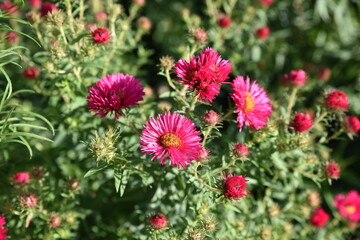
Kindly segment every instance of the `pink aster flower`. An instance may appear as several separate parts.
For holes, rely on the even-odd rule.
[[[153,117],[144,125],[144,129],[140,137],[141,141],[140,149],[145,154],[154,154],[151,160],[154,161],[158,158],[160,158],[160,163],[165,165],[167,157],[169,159],[172,166],[177,165],[180,169],[180,166],[186,168],[187,165],[192,163],[191,160],[195,160],[198,158],[198,154],[201,147],[201,139],[198,135],[201,133],[196,130],[195,124],[184,116],[178,113],[172,113],[168,112],[162,115],[158,115],[157,120]]]
[[[197,60],[195,56],[191,56],[189,63],[184,59],[179,60],[175,65],[175,71],[179,79],[175,79],[185,85],[189,85],[189,89],[195,89],[199,97],[200,101],[212,102],[215,96],[219,94],[220,84],[225,81],[232,70],[231,63],[227,60],[223,60],[217,51],[216,51],[211,48],[205,48],[199,55]]]
[[[138,102],[143,100],[143,94],[144,96],[143,88],[139,80],[130,75],[125,75],[121,73],[115,73],[102,78],[91,87],[88,92],[90,94],[87,98],[87,103],[90,110],[103,118],[109,113],[115,113],[115,119],[122,115],[121,110],[130,106],[134,105],[138,105]]]
[[[5,217],[4,217],[0,215],[0,240],[6,240],[7,238],[6,232],[8,231],[8,228],[5,228],[4,226],[6,223]]]
[[[241,132],[244,124],[249,127],[255,128],[256,130],[263,128],[271,114],[272,108],[270,103],[270,99],[263,88],[259,87],[259,85],[255,82],[250,83],[249,77],[247,77],[245,81],[243,76],[238,76],[233,80],[232,86],[234,93],[230,94],[235,103],[237,108],[233,113],[238,113],[237,122]]]
[[[350,191],[345,195],[343,194],[337,194],[334,199],[334,204],[335,206],[343,217],[347,218],[352,221],[360,221],[360,196],[358,192],[354,190]]]

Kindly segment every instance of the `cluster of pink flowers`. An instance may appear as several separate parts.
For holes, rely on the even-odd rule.
[[[219,54],[211,48],[205,48],[199,55],[197,60],[195,56],[191,56],[189,63],[184,58],[178,61],[175,66],[175,71],[178,77],[177,81],[189,86],[189,89],[194,89],[199,96],[200,101],[212,102],[219,93],[220,89],[220,84],[225,81],[232,70],[231,63],[227,60],[223,60]]]
[[[8,228],[5,228],[4,225],[6,224],[6,220],[5,217],[0,215],[0,240],[6,240],[7,238],[6,232],[8,231]]]

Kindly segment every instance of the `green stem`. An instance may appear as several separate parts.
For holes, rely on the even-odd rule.
[[[140,135],[140,133],[138,129],[134,126],[128,118],[127,116],[123,115],[128,124],[132,129],[133,130],[139,135]]]
[[[217,170],[213,173],[209,176],[213,176],[223,171],[229,167],[235,164],[235,163],[237,159],[235,159],[231,161],[227,164],[221,168]]]
[[[212,129],[212,126],[209,126],[205,132],[203,142],[202,140],[202,144],[205,148],[206,141]]]
[[[291,111],[291,110],[294,105],[296,98],[296,96],[298,89],[299,88],[295,87],[292,90],[291,95],[290,95],[288,104],[285,118],[285,127],[286,129],[290,121]]]
[[[167,68],[165,72],[165,73],[167,81],[170,87],[175,90],[175,91],[181,95],[181,93],[174,84],[171,79],[169,70]]]
[[[235,109],[234,108],[230,108],[226,114],[222,117],[221,118],[219,122],[221,122],[231,115]]]
[[[321,143],[327,143],[332,140],[335,139],[345,131],[342,129],[341,129],[334,134],[328,138],[323,142]]]
[[[193,94],[196,96],[194,96],[192,101],[190,105],[189,112],[192,112],[195,108],[196,103],[199,97],[199,94],[196,94],[196,92]]]
[[[207,184],[203,179],[198,176],[197,169],[200,164],[201,163],[197,163],[194,171],[195,178],[202,184],[207,188],[212,191],[217,193],[221,191],[221,190],[214,188]]]
[[[326,110],[325,112],[322,113],[314,122],[312,127],[311,128],[315,127],[318,123],[320,123],[327,114]]]

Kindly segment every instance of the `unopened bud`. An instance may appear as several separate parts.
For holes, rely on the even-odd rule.
[[[269,226],[263,226],[261,231],[260,238],[263,240],[269,240],[273,239],[272,228]]]
[[[191,36],[193,38],[195,42],[199,43],[203,43],[207,41],[208,37],[208,36],[207,32],[202,28],[199,27],[191,29],[190,30],[189,32]]]
[[[153,214],[149,219],[151,227],[155,230],[159,230],[164,228],[166,227],[168,223],[167,222],[167,218],[162,214]]]
[[[118,137],[118,133],[115,129],[111,128],[105,132],[104,136],[99,136],[98,134],[95,138],[91,140],[90,144],[89,145],[91,153],[92,151],[93,156],[97,158],[97,161],[104,161],[109,164],[109,163],[113,161],[116,155],[116,146],[115,148],[116,141]]]
[[[47,21],[51,22],[53,25],[57,26],[61,26],[63,24],[64,20],[64,15],[62,11],[60,10],[58,11],[53,11],[49,13],[48,13],[47,17]]]
[[[171,70],[173,68],[174,64],[174,59],[170,56],[164,56],[160,58],[160,65],[162,69],[167,70]]]
[[[246,144],[242,143],[238,143],[234,145],[234,147],[233,151],[234,155],[238,158],[242,158],[246,157],[249,153],[249,150]]]
[[[137,21],[138,27],[141,29],[146,30],[144,31],[149,31],[151,29],[152,25],[151,20],[147,17],[144,16],[140,17]]]
[[[203,121],[206,125],[210,126],[214,126],[218,124],[220,120],[220,116],[215,111],[211,110],[206,112],[205,112],[203,116]]]

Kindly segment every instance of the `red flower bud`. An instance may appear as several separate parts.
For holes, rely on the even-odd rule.
[[[222,15],[217,21],[218,26],[222,27],[220,28],[225,28],[230,27],[230,26],[232,23],[231,18],[225,15]]]
[[[12,177],[11,180],[15,182],[16,183],[21,184],[25,184],[29,183],[30,179],[30,175],[29,172],[17,172],[19,173],[15,173]]]
[[[331,70],[328,68],[323,68],[323,67],[319,69],[318,72],[318,76],[321,81],[328,81],[331,75]]]
[[[269,36],[270,32],[270,31],[269,27],[265,26],[261,27],[256,30],[256,37],[259,38],[267,38]]]
[[[284,74],[281,79],[284,86],[291,86],[300,87],[304,85],[308,80],[307,76],[305,71],[301,69],[297,69],[299,70],[294,70],[292,71],[288,74]]]
[[[326,96],[325,103],[326,107],[330,110],[337,111],[343,111],[348,110],[349,103],[348,100],[347,95],[343,92],[335,90],[334,90]]]
[[[316,226],[316,227],[320,228],[324,226],[325,226],[328,221],[330,217],[322,208],[316,208],[310,220],[312,225]]]
[[[110,39],[110,35],[107,29],[102,28],[98,28],[93,31],[92,32],[92,38],[94,43],[97,44],[101,44],[105,43]]]
[[[338,179],[341,171],[340,167],[337,163],[333,162],[332,162],[328,164],[327,163],[326,170],[327,176],[332,179]]]
[[[313,121],[310,115],[310,114],[301,113],[297,113],[294,118],[292,122],[292,124],[296,132],[298,132],[298,133],[306,131],[313,126]]]
[[[240,143],[236,143],[234,146],[233,152],[236,157],[241,158],[245,157],[249,154],[249,150],[246,144]]]
[[[49,219],[49,224],[50,228],[56,228],[60,226],[61,224],[61,218],[58,216],[51,216]]]
[[[167,221],[166,217],[162,214],[155,214],[151,216],[149,220],[150,220],[151,227],[156,230],[162,229],[166,227],[167,225]]]
[[[234,199],[238,199],[247,196],[248,191],[246,190],[247,186],[247,181],[249,181],[245,179],[245,176],[241,175],[232,176],[232,172],[229,173],[229,176],[226,176],[226,174],[224,171],[224,179],[223,192],[224,196],[230,199],[230,200]]]
[[[34,79],[38,77],[39,75],[39,74],[38,70],[34,67],[27,67],[29,68],[25,68],[23,72],[24,77],[28,79]]]
[[[215,111],[211,110],[206,112],[205,112],[203,116],[203,120],[206,125],[210,126],[214,126],[219,123],[220,117]]]
[[[44,2],[41,7],[40,12],[42,17],[49,15],[47,14],[51,13],[55,11],[58,11],[58,9],[53,3],[45,2]]]
[[[360,129],[360,121],[357,117],[353,116],[346,116],[344,120],[344,126],[347,132],[351,134],[351,135],[355,135]]]

